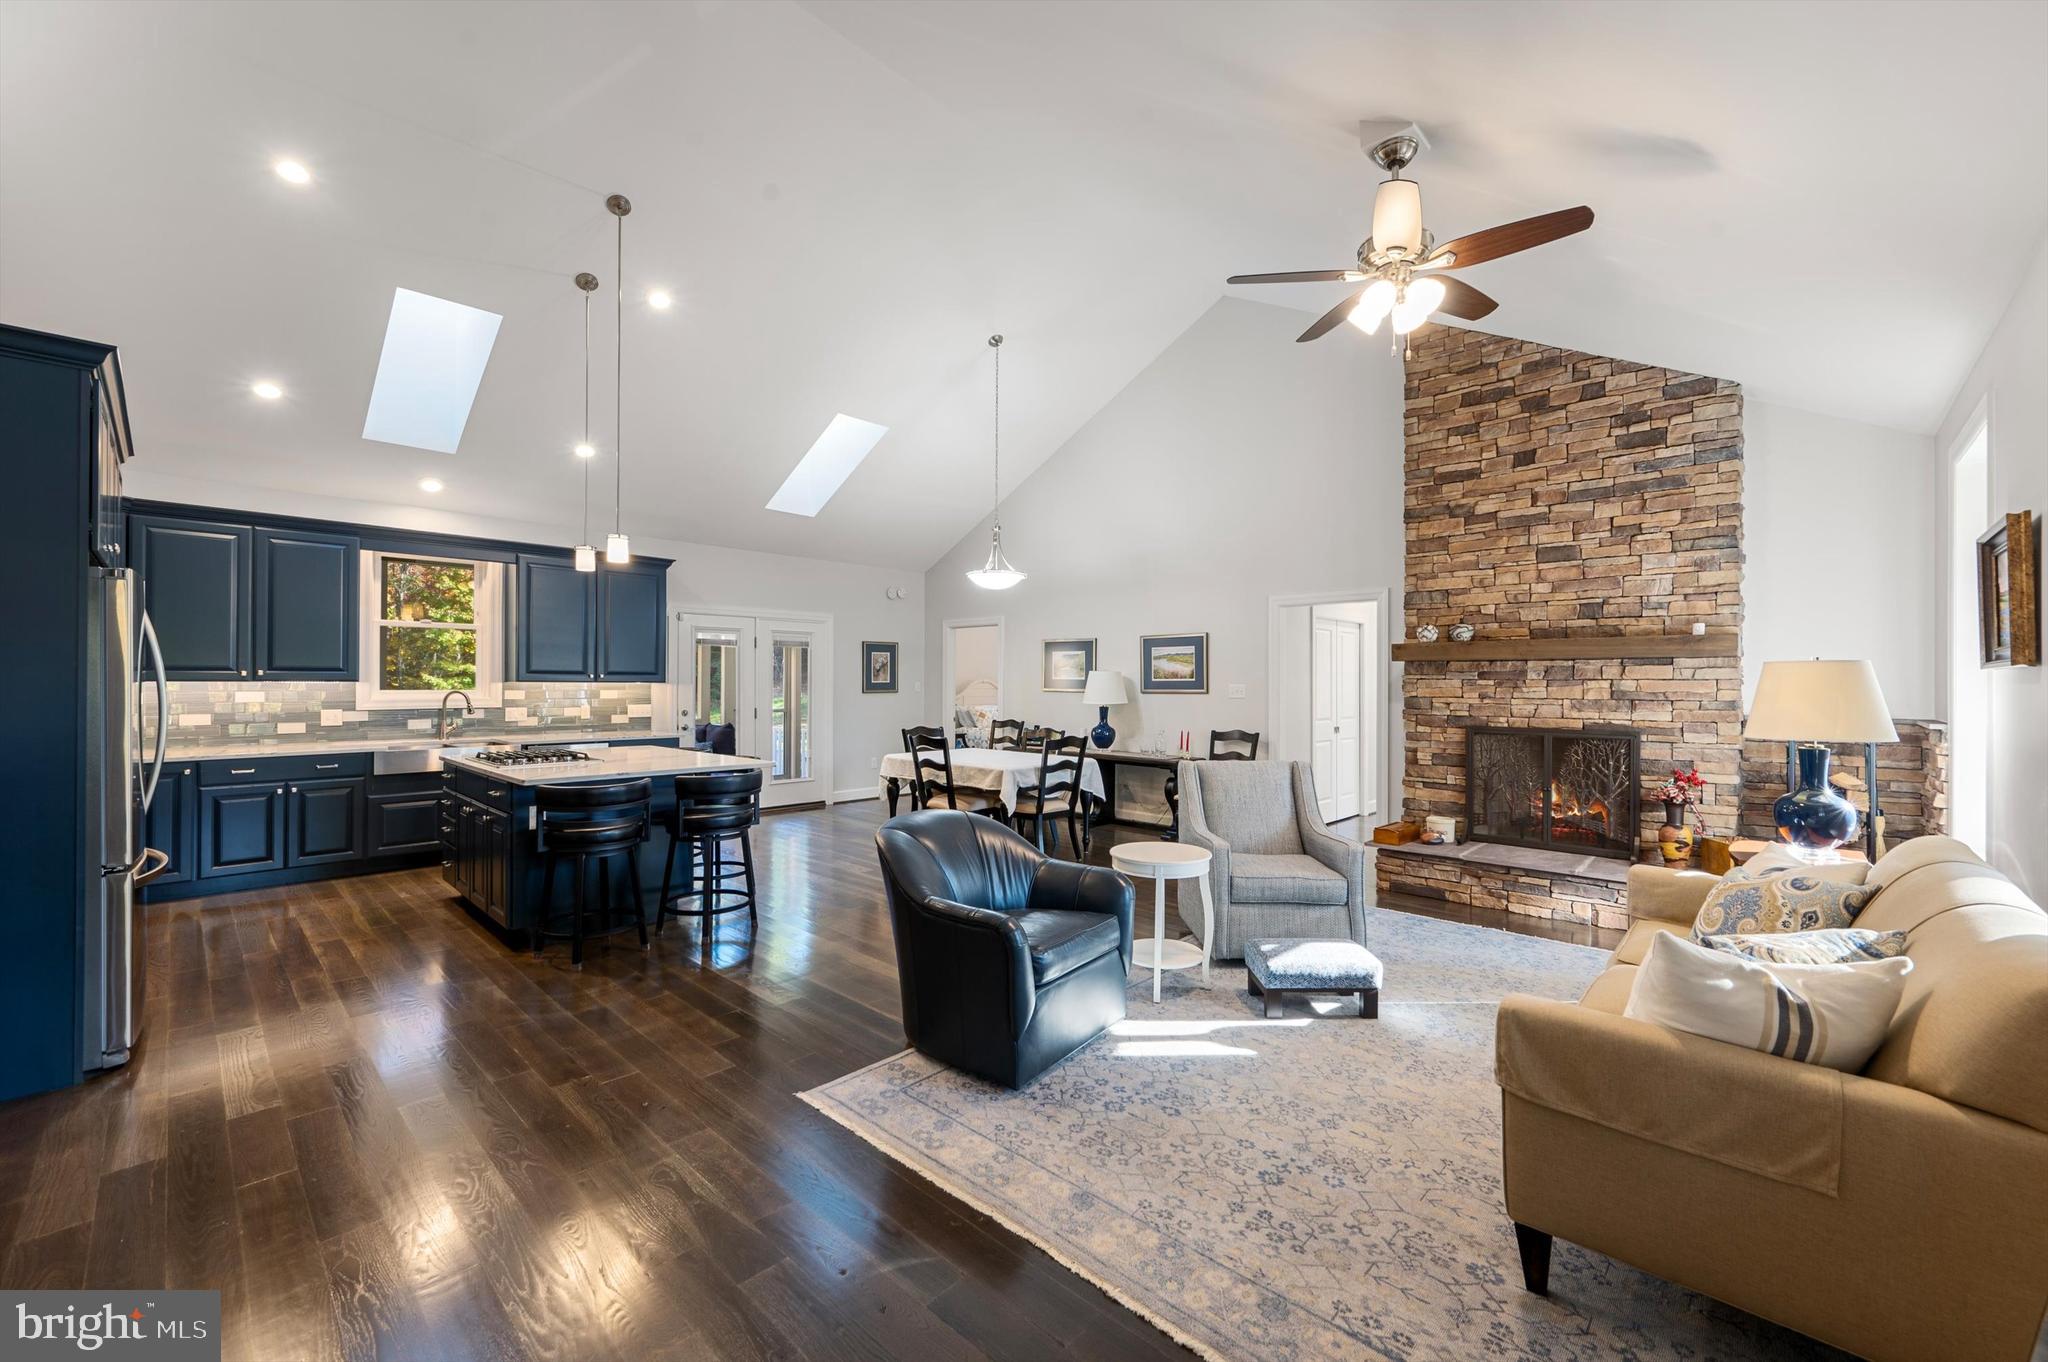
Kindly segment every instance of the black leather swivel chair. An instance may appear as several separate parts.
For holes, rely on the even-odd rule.
[[[1015,831],[987,817],[931,808],[892,819],[877,832],[878,849],[890,903],[907,1039],[921,1053],[1012,1088],[1021,1088],[1126,1015],[1125,987],[1132,954],[1134,887],[1113,870],[1050,859]]]

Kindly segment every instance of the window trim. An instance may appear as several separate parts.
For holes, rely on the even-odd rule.
[[[504,633],[503,600],[505,565],[499,562],[429,553],[365,549],[360,555],[359,632],[362,666],[356,686],[357,710],[431,709],[439,705],[445,692],[428,690],[384,690],[379,684],[381,669],[380,637],[384,627],[450,627],[426,621],[386,621],[382,615],[382,571],[386,559],[433,562],[472,567],[476,571],[475,622],[478,681],[467,693],[476,708],[501,708],[504,673]]]

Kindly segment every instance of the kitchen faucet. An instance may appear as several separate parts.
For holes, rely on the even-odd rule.
[[[455,731],[459,731],[462,716],[455,717],[451,729],[451,719],[448,709],[449,701],[460,695],[464,706],[463,715],[472,715],[476,712],[475,707],[467,693],[458,689],[452,688],[443,694],[440,704],[438,735],[441,742],[446,743]]]

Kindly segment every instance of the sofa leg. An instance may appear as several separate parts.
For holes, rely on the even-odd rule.
[[[1547,1296],[1553,1235],[1516,1222],[1514,1228],[1526,1289],[1536,1295]]]
[[[1379,993],[1377,989],[1360,990],[1359,996],[1360,1010],[1359,1014],[1362,1019],[1376,1019],[1378,1015]]]

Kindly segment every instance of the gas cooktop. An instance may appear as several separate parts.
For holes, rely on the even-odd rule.
[[[521,767],[571,763],[590,760],[590,754],[584,751],[565,747],[526,745],[512,748],[486,748],[477,752],[475,759],[481,762],[500,766]]]

